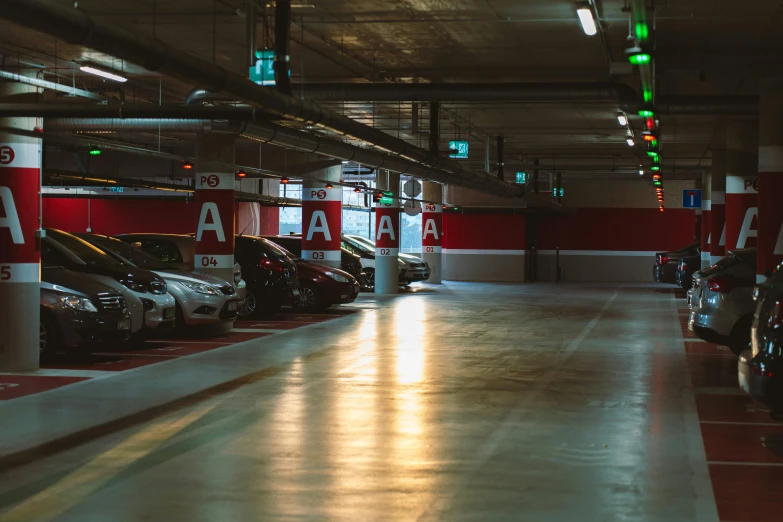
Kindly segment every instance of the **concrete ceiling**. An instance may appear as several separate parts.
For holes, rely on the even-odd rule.
[[[606,38],[584,35],[571,0],[295,0],[292,36],[292,75],[294,82],[387,82],[410,83],[468,82],[621,82],[640,90],[636,75],[610,75],[610,62],[624,62],[623,49],[628,46],[629,16],[625,0],[596,0]],[[653,9],[657,96],[757,95],[760,76],[775,73],[783,43],[778,35],[783,27],[783,11],[779,0],[755,0],[741,4],[727,0],[651,0]],[[451,139],[471,140],[471,166],[483,170],[486,138],[490,136],[493,165],[495,137],[502,135],[506,139],[507,171],[529,166],[535,157],[556,169],[558,165],[638,165],[644,152],[626,145],[626,130],[617,123],[617,104],[463,102],[442,104],[441,148]],[[245,2],[237,0],[129,0],[122,2],[80,0],[77,5],[100,21],[125,27],[139,35],[159,38],[171,46],[237,72],[246,71]],[[126,72],[130,78],[124,93],[128,102],[181,102],[194,85],[161,77],[119,60],[4,22],[0,26],[1,68],[11,70],[40,63],[43,77],[119,96],[115,85],[77,71],[76,62],[98,62]],[[660,123],[664,170],[692,178],[710,162],[710,148],[727,116],[662,116]],[[325,106],[427,148],[428,103],[418,104],[419,127],[414,129],[411,102],[326,102]],[[271,46],[273,4],[259,1],[259,46]],[[171,147],[192,145],[187,136],[163,136]],[[566,176],[597,176],[594,170],[569,170]],[[128,138],[138,142],[157,141],[157,136],[137,134]],[[635,115],[630,122],[638,134],[643,122]],[[73,7],[73,0],[55,0],[57,4]],[[82,99],[63,100],[59,102],[95,103]]]

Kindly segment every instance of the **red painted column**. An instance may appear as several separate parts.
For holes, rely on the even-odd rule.
[[[726,152],[722,143],[718,147],[714,147],[711,152],[712,157],[711,178],[711,202],[710,225],[710,264],[714,264],[725,256],[725,201],[726,179]],[[726,137],[722,132],[720,136],[721,141]]]
[[[305,260],[339,268],[341,264],[341,244],[342,188],[339,184],[331,188],[326,188],[326,181],[336,182],[340,180],[341,166],[321,170],[312,180],[307,178],[303,181],[302,204],[302,227],[303,235],[302,256]]]
[[[224,164],[234,164],[234,137],[229,135],[198,135],[198,171],[196,175],[196,187],[195,196],[197,225],[194,264],[195,270],[206,272],[233,283],[235,230],[235,174],[230,168],[228,173]]]
[[[756,247],[758,219],[758,127],[755,123],[745,122],[731,122],[727,126],[726,185],[726,251],[739,248]]]
[[[41,140],[0,133],[0,371],[18,372],[33,371],[39,369],[40,265],[40,251],[36,232],[40,227]],[[16,98],[23,99],[36,88],[16,83],[0,83],[0,101],[7,104]],[[32,131],[36,123],[35,118],[1,118],[0,126],[14,127]]]
[[[443,235],[442,214],[442,185],[430,182],[424,182],[424,199],[435,203],[424,203],[422,211],[422,257],[428,264],[430,268],[430,276],[427,282],[432,283],[442,283],[442,239]]]
[[[757,281],[762,282],[765,278],[764,273],[783,261],[783,130],[780,123],[783,112],[783,81],[764,81],[761,88],[759,138],[758,223]]]

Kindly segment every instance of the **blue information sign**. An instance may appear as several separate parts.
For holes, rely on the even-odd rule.
[[[701,208],[701,189],[683,189],[683,208]]]

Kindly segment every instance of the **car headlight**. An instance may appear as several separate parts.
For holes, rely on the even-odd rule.
[[[329,271],[324,273],[324,274],[338,282],[346,283],[350,281],[349,279],[339,274]]]
[[[195,292],[210,295],[219,295],[218,291],[212,287],[208,285],[200,283],[182,282],[183,286]]]
[[[98,312],[98,310],[95,306],[90,299],[84,298],[74,295],[63,295],[59,297],[62,303],[62,304],[72,309],[80,311],[93,312]]]

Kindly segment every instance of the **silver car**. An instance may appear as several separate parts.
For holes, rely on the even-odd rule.
[[[756,275],[756,248],[750,248],[731,251],[717,263],[694,274],[693,286],[689,292],[689,302],[691,310],[688,328],[703,340],[729,346],[732,351],[738,355],[746,348],[750,338],[750,330],[754,308],[753,293]]]
[[[356,235],[343,235],[341,238],[343,247],[360,256],[366,277],[370,279],[374,280],[375,255],[375,244],[372,240]],[[399,276],[399,283],[406,286],[414,282],[424,281],[429,278],[431,274],[431,270],[428,264],[420,258],[407,253],[398,253],[398,260],[400,269]]]
[[[169,293],[173,295],[177,306],[177,320],[185,325],[206,325],[230,322],[236,319],[238,309],[242,300],[232,284],[216,277],[206,274],[177,269],[159,260],[146,252],[120,240],[112,237],[90,234],[78,234],[78,236],[122,261],[152,271],[166,280]]]

